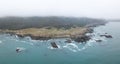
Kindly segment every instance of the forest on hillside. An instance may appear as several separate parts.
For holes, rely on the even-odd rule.
[[[79,18],[73,17],[58,17],[54,16],[46,17],[39,17],[35,16],[37,17],[1,17],[0,20],[0,29],[9,29],[14,30],[18,29],[31,28],[40,28],[45,27],[49,28],[53,27],[58,28],[63,28],[67,29],[73,27],[81,27],[85,26],[89,24],[104,24],[105,22],[105,20],[101,19],[86,18],[84,17]]]

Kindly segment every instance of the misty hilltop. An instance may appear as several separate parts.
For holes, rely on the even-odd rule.
[[[105,20],[101,19],[86,18],[85,17],[83,18],[84,17],[79,18],[71,17],[58,17],[54,16],[46,17],[39,17],[35,16],[37,17],[1,17],[0,20],[0,29],[17,29],[32,28],[40,28],[45,27],[49,28],[53,27],[58,28],[67,28],[76,27],[80,27],[85,26],[89,24],[89,25],[92,24],[101,24],[105,22]]]

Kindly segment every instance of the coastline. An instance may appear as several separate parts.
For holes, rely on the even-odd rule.
[[[80,42],[85,42],[89,40],[90,38],[90,36],[87,36],[86,33],[92,33],[95,26],[96,27],[101,25],[105,25],[107,22],[104,21],[106,20],[95,19],[83,18],[79,18],[81,19],[74,18],[74,20],[73,22],[73,18],[67,18],[69,19],[64,18],[55,17],[55,18],[53,17],[48,18],[49,22],[46,21],[48,20],[44,20],[47,19],[46,16],[44,19],[43,17],[44,21],[42,21],[38,22],[39,19],[40,21],[42,19],[40,18],[36,18],[38,19],[37,21],[36,20],[32,21],[30,23],[25,21],[31,20],[31,18],[27,18],[27,20],[24,20],[23,24],[24,23],[23,25],[22,23],[22,27],[19,23],[16,23],[16,21],[12,22],[11,21],[9,22],[4,23],[4,21],[2,26],[1,24],[0,33],[6,34],[15,35],[16,35],[20,38],[23,38],[28,36],[32,38],[30,39],[37,40],[46,40],[60,38],[67,38]],[[11,25],[8,26],[3,26],[7,24],[6,23]],[[51,21],[57,18],[57,20],[53,22],[54,21]],[[13,26],[15,22],[16,24],[19,24],[14,26]],[[63,20],[61,19],[64,19],[64,22],[62,22]],[[86,19],[86,21],[84,20],[82,19]],[[70,23],[68,22],[66,21],[70,21]],[[14,20],[13,17],[12,19]],[[51,19],[52,19],[52,20],[49,20]],[[36,21],[36,22],[34,22],[34,21]],[[55,25],[52,25],[53,24]]]
[[[27,28],[14,30],[6,29],[0,29],[0,33],[13,35],[17,35],[19,38],[23,38],[28,36],[29,37],[34,40],[44,40],[55,39],[64,38],[68,38],[77,42],[85,42],[91,39],[91,37],[85,34],[88,33],[92,33],[95,31],[92,29],[95,29],[93,28],[101,25],[105,25],[107,22],[104,23],[98,23],[88,24],[82,27],[72,27],[68,29],[66,29],[63,27],[64,28],[59,28],[59,29],[54,27],[50,28],[46,27],[40,28]]]

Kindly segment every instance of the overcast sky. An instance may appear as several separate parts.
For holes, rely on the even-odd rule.
[[[120,19],[120,0],[0,0],[0,16],[67,16],[84,17],[100,18],[111,19]]]

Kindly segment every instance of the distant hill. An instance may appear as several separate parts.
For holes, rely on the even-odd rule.
[[[68,17],[59,17],[52,16],[48,17],[1,17],[0,20],[0,29],[13,29],[11,30],[15,29],[14,30],[18,29],[31,28],[40,28],[45,27],[49,28],[53,27],[58,28],[64,28],[68,29],[69,28],[78,26],[81,27],[85,26],[89,24],[101,24],[105,23],[105,20],[101,19],[86,18],[82,18]]]
[[[110,22],[120,22],[120,19],[115,19],[117,20],[107,20]]]

